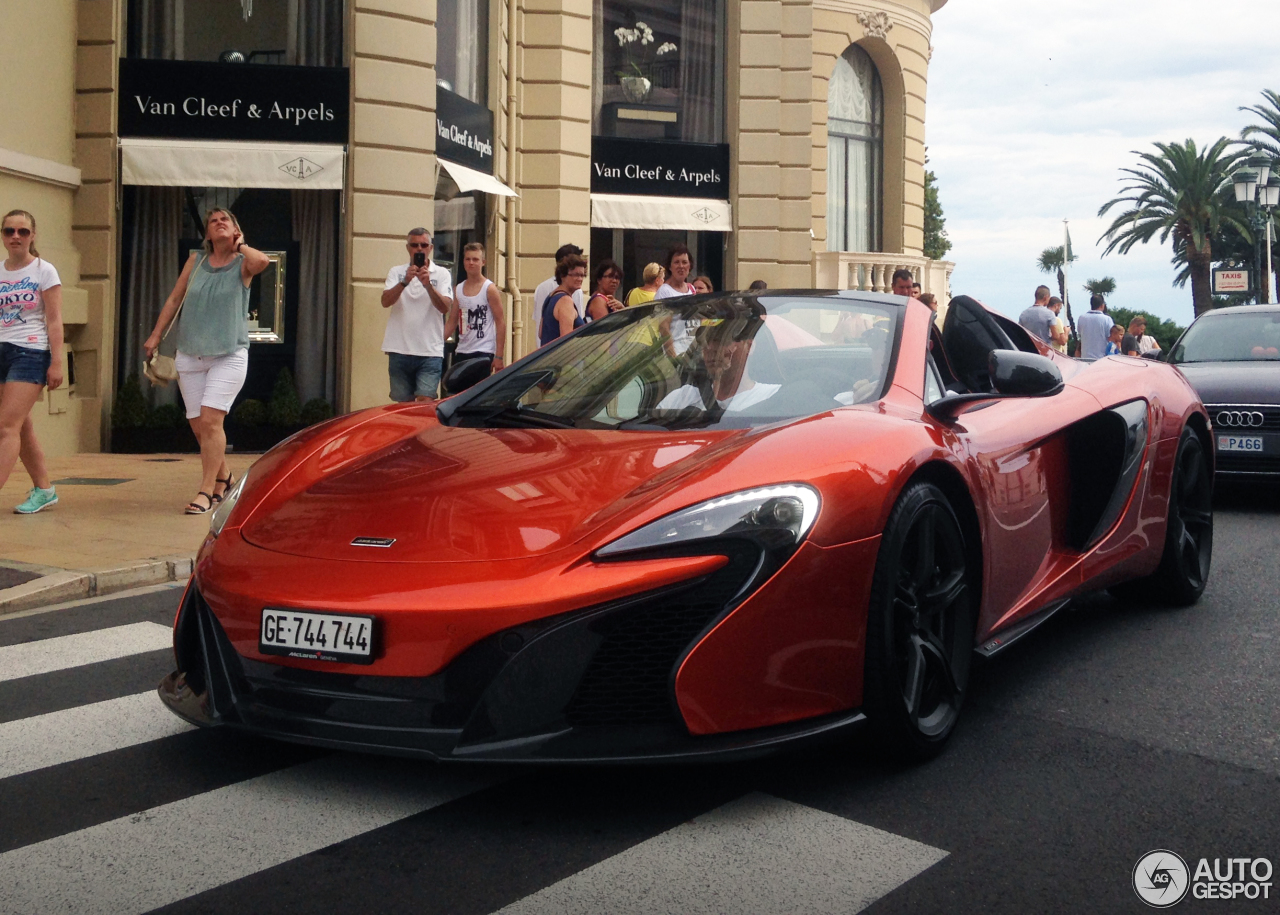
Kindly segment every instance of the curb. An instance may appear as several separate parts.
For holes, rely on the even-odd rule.
[[[105,595],[137,587],[174,581],[184,581],[192,574],[193,556],[183,555],[142,561],[94,572],[70,570],[58,571],[7,589],[0,589],[0,615],[78,599]]]

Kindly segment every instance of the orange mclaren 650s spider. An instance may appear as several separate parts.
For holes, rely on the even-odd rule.
[[[668,299],[620,311],[565,336],[446,400],[365,409],[304,430],[261,457],[218,507],[175,621],[176,670],[160,685],[161,700],[188,721],[321,746],[447,760],[619,762],[745,756],[863,726],[896,757],[921,760],[939,752],[958,723],[973,658],[1001,652],[1080,594],[1099,589],[1186,605],[1203,593],[1211,560],[1213,454],[1210,420],[1195,393],[1174,367],[1130,357],[1083,362],[1057,354],[1012,322],[964,295],[952,300],[941,329],[921,302],[880,293],[775,291]]]

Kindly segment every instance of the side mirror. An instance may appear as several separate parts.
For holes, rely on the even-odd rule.
[[[951,423],[966,406],[974,403],[1016,397],[1046,397],[1059,393],[1064,387],[1062,375],[1056,364],[1048,357],[1015,350],[997,350],[990,352],[988,359],[989,373],[994,391],[990,393],[953,394],[942,398],[927,406],[927,412],[939,421]]]
[[[1064,385],[1060,370],[1050,358],[1041,355],[1011,350],[992,350],[988,359],[990,376],[996,392],[1002,396],[1025,397],[1036,397],[1051,396],[1060,392]]]
[[[488,377],[491,371],[490,361],[483,359],[469,359],[455,362],[445,373],[442,379],[442,386],[446,396],[452,396],[468,389]]]

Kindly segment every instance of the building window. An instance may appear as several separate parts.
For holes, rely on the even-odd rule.
[[[129,56],[136,58],[193,61],[335,67],[342,66],[343,0],[290,0],[254,3],[229,0],[128,0]]]
[[[880,251],[881,193],[883,157],[883,94],[879,74],[869,55],[857,45],[851,45],[837,61],[829,84],[828,121],[827,249],[833,251]]]
[[[461,192],[456,183],[444,169],[440,169],[433,203],[434,212],[432,261],[448,269],[456,283],[466,279],[461,260],[462,249],[468,243],[485,241],[486,195],[481,192]]]
[[[488,107],[487,89],[488,53],[488,0],[437,0],[437,84],[472,102]]]
[[[724,0],[594,0],[594,22],[593,135],[645,139],[666,139],[713,143],[722,142],[724,114]]]

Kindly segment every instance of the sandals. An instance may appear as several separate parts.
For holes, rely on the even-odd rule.
[[[185,514],[192,515],[196,515],[206,513],[213,509],[215,502],[215,498],[207,492],[199,491],[197,497],[203,496],[210,501],[208,507],[201,507],[197,501],[193,499],[186,507]]]
[[[227,479],[217,478],[215,481],[216,484],[223,484],[224,488],[222,494],[216,494],[211,497],[213,504],[221,503],[225,495],[232,487],[236,481],[234,474],[229,471]]]

